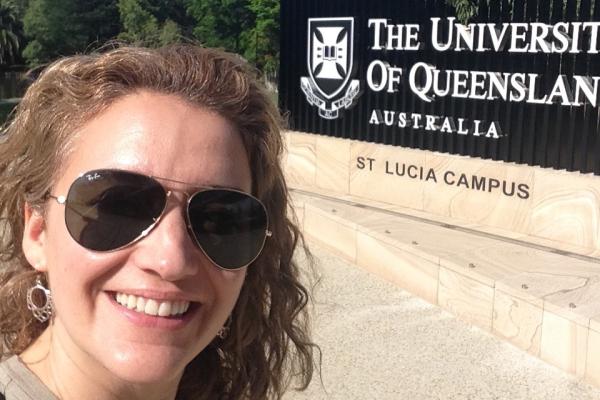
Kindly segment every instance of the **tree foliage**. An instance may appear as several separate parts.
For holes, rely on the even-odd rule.
[[[448,4],[452,5],[456,11],[456,16],[458,20],[462,23],[466,23],[476,14],[477,10],[477,4],[475,0],[447,0]]]
[[[30,64],[35,65],[47,62],[59,56],[85,51],[90,44],[99,44],[110,38],[115,36],[118,31],[118,17],[115,0],[110,1],[104,0],[30,0],[24,16],[24,30],[29,42],[23,52],[24,56]]]
[[[75,9],[75,13],[72,17],[79,22],[83,29],[83,34],[87,39],[88,43],[101,45],[109,39],[113,39],[117,36],[121,29],[117,4],[117,0],[76,0],[77,7]]]
[[[279,0],[188,0],[187,12],[197,21],[193,32],[194,38],[207,46],[223,48],[227,50],[239,53],[262,70],[268,73],[274,73],[278,70],[279,50]]]
[[[279,50],[279,22],[280,4],[279,0],[250,0],[249,8],[255,16],[255,23],[249,34],[249,45],[246,54],[247,58],[255,63],[259,68],[268,73],[273,73],[278,70]]]
[[[219,47],[243,54],[248,47],[249,39],[249,31],[252,27],[254,22],[254,17],[249,8],[250,0],[190,0],[187,8],[190,15],[194,17],[197,22],[193,32],[196,39],[208,46],[213,47]]]
[[[0,63],[13,62],[18,59],[23,36],[22,31],[22,26],[19,22],[14,8],[9,5],[0,4]]]
[[[11,9],[15,17],[18,22],[22,22],[24,16],[27,8],[29,4],[30,0],[0,0],[0,7],[6,7]]]
[[[122,25],[122,32],[118,35],[119,39],[129,42],[151,46],[158,46],[181,41],[185,38],[191,37],[195,21],[187,14],[184,0],[118,0],[120,17]]]
[[[24,51],[25,58],[32,63],[39,64],[61,55],[72,53],[85,45],[83,36],[80,32],[79,24],[64,23],[71,20],[75,10],[74,0],[58,0],[54,1],[44,0],[31,0],[24,17],[24,27],[25,33],[30,40]]]
[[[159,25],[157,20],[154,16],[148,9],[149,8],[147,2],[143,0],[118,0],[118,7],[123,30],[119,35],[119,38],[126,41],[142,44],[151,45],[158,42],[159,30]]]
[[[58,57],[88,50],[110,39],[117,39],[128,42],[150,46],[157,46],[184,40],[196,40],[207,46],[216,47],[239,53],[262,70],[272,73],[278,70],[279,46],[279,0],[0,0],[0,64],[12,62],[11,57],[20,53],[31,66],[48,62]]]

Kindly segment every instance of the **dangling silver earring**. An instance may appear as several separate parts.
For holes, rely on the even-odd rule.
[[[230,330],[231,320],[231,316],[229,316],[223,327],[221,327],[217,334],[218,337],[223,340],[227,338],[229,334]]]
[[[37,320],[43,323],[47,321],[52,317],[53,307],[51,291],[44,286],[43,285],[40,278],[37,276],[35,285],[27,290],[27,306]],[[44,304],[42,306],[38,306],[33,300],[33,293],[37,290],[41,291],[45,300]]]

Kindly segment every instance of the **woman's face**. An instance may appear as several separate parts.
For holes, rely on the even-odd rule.
[[[64,205],[49,201],[42,234],[34,244],[41,248],[37,267],[48,272],[55,308],[55,317],[51,335],[79,368],[99,369],[129,382],[159,382],[166,379],[178,379],[185,366],[212,341],[231,313],[243,284],[246,270],[225,271],[212,264],[195,245],[187,232],[183,212],[185,197],[179,192],[169,197],[167,208],[160,222],[144,239],[126,248],[112,252],[92,252],[77,244],[68,233],[64,221]],[[53,195],[66,195],[70,185],[81,173],[94,169],[115,168],[192,183],[196,186],[223,186],[251,192],[251,177],[249,164],[241,137],[224,119],[175,96],[142,91],[120,99],[77,132],[72,153],[63,168],[53,191]],[[187,315],[178,322],[129,310],[115,301],[117,292],[160,301],[186,301],[192,303]],[[168,183],[169,189],[186,190],[190,186]]]

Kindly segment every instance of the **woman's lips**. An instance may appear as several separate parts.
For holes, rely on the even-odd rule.
[[[154,316],[166,317],[182,315],[187,311],[190,305],[190,301],[162,300],[118,292],[116,292],[115,297],[116,301],[123,306],[135,311],[149,315]]]
[[[183,301],[175,301],[159,300],[115,292],[106,292],[110,302],[120,314],[133,324],[142,327],[147,327],[171,330],[183,329],[191,320],[201,309],[200,303]],[[128,307],[130,298],[132,299],[131,308]],[[135,308],[133,305],[135,299]]]

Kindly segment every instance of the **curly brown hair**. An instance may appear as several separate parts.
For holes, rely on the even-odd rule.
[[[0,260],[2,267],[0,274],[0,346],[2,355],[19,354],[39,336],[47,325],[36,321],[26,307],[26,292],[39,275],[25,259],[21,245],[24,228],[23,211],[26,204],[43,211],[45,197],[58,177],[60,163],[68,156],[74,131],[112,104],[116,99],[141,89],[176,95],[222,116],[232,124],[242,136],[250,162],[254,194],[266,205],[273,235],[267,242],[261,255],[248,269],[246,279],[233,312],[230,333],[225,340],[218,339],[205,349],[187,366],[178,390],[177,399],[253,399],[280,398],[294,377],[301,388],[306,388],[313,374],[313,344],[309,337],[307,309],[310,294],[299,280],[299,268],[291,257],[302,236],[293,220],[287,215],[288,193],[280,163],[283,148],[280,117],[276,106],[259,83],[256,72],[239,56],[192,45],[175,45],[156,49],[133,47],[117,47],[104,52],[63,58],[48,66],[30,86],[0,138]]]

